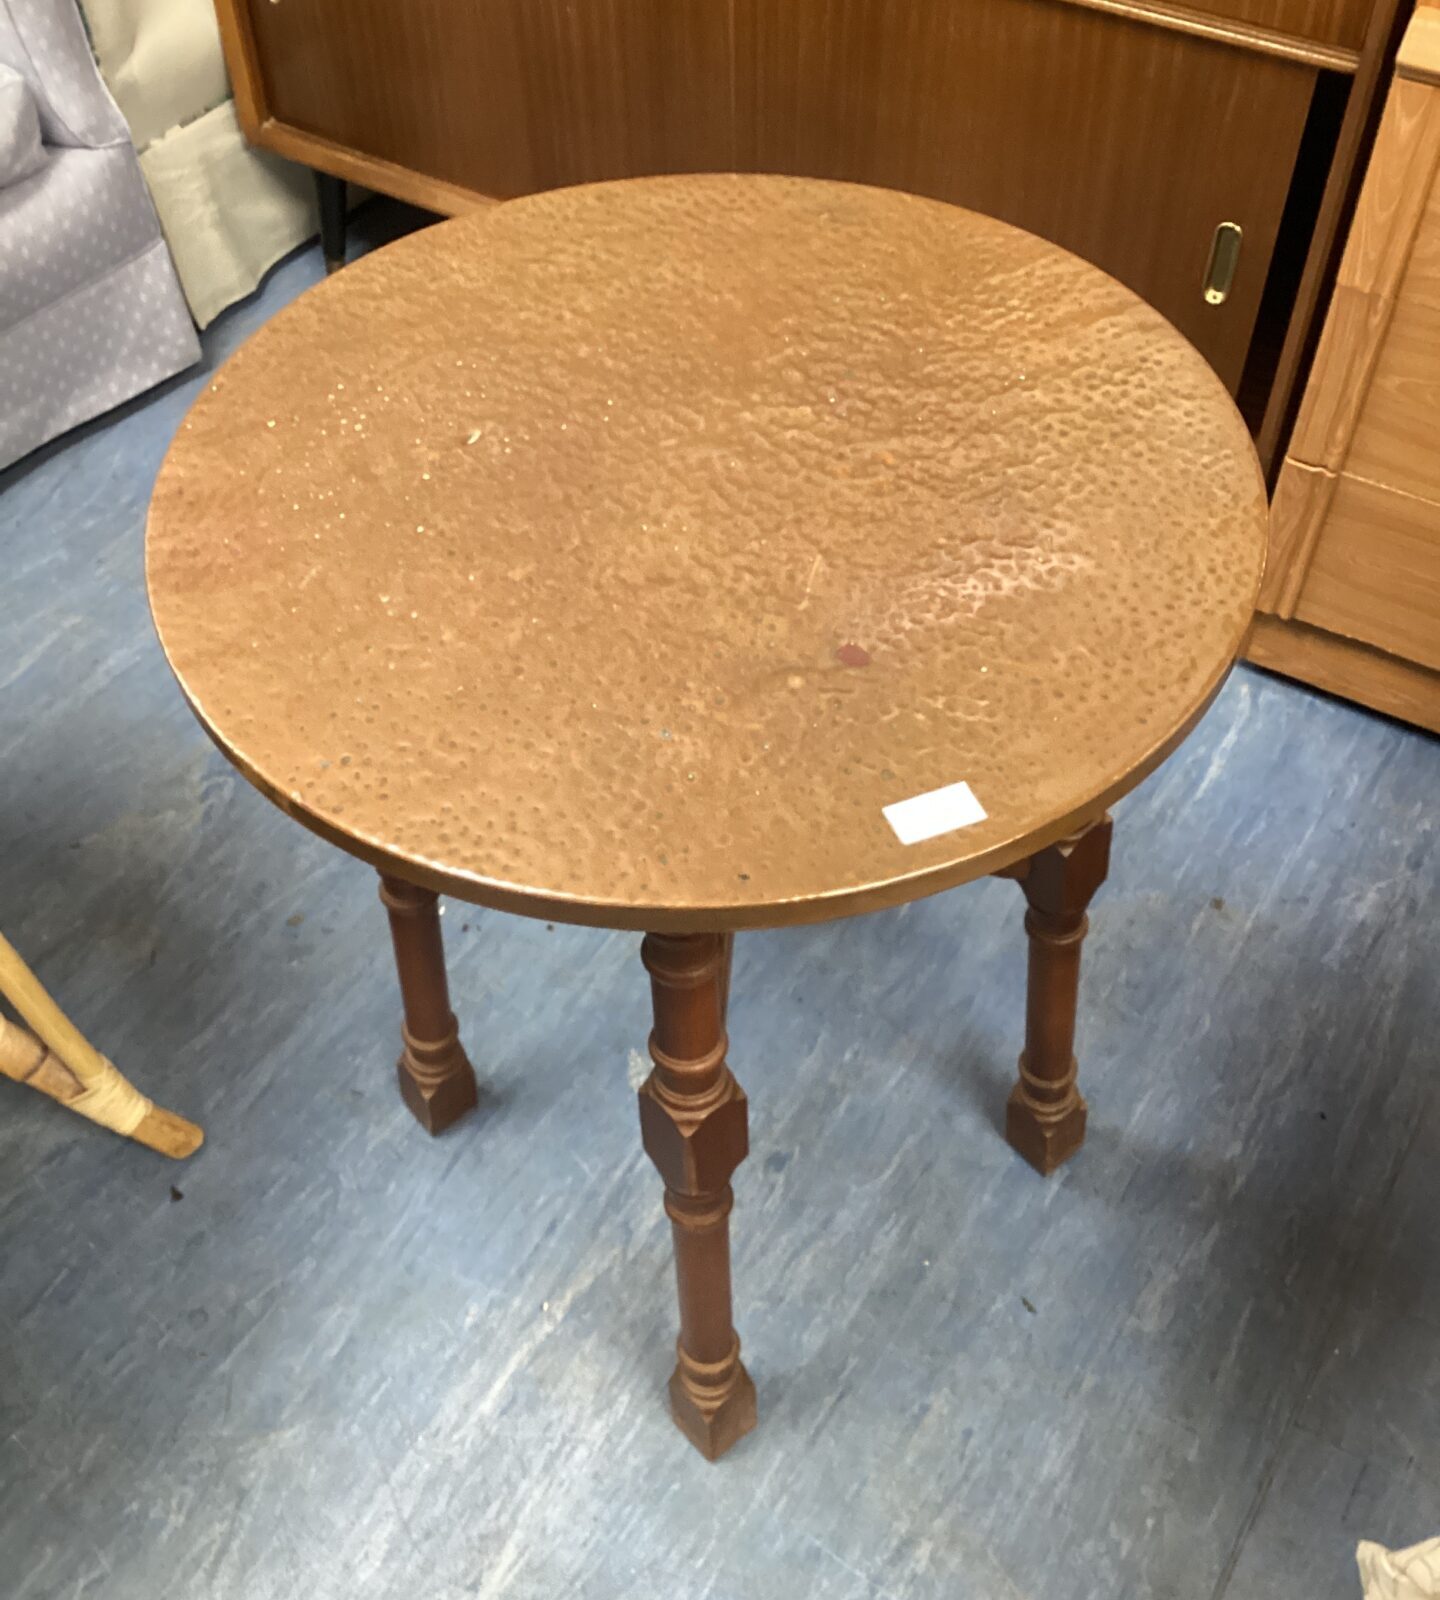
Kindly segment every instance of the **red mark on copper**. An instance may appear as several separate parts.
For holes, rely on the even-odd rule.
[[[856,644],[848,642],[841,645],[835,652],[836,658],[841,664],[850,667],[863,667],[869,665],[871,661],[871,656],[865,649]]]

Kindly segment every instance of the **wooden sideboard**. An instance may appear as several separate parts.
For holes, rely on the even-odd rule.
[[[1422,6],[1406,31],[1309,382],[1274,494],[1270,559],[1249,655],[1253,660],[1440,732],[1440,176],[1440,9]]]
[[[1149,299],[1197,344],[1240,400],[1268,457],[1282,438],[1383,65],[1401,0],[942,0],[274,0],[216,0],[241,119],[251,140],[327,173],[448,213],[528,191],[610,177],[679,170],[773,170],[857,180],[925,193],[1012,220],[1092,259]],[[1219,293],[1211,253],[1240,230],[1233,281]]]

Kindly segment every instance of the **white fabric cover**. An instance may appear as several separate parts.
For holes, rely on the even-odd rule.
[[[1360,1541],[1357,1550],[1357,1562],[1364,1591],[1364,1600],[1440,1600],[1440,1536],[1399,1551],[1391,1551],[1371,1541]]]
[[[84,10],[94,51],[108,86],[129,125],[136,148],[143,153],[153,141],[222,104],[231,97],[213,4],[204,0],[85,0]]]
[[[248,146],[240,133],[226,75],[212,0],[81,0],[100,67],[128,121],[192,314],[202,328],[224,307],[250,292],[271,265],[318,230],[313,181],[308,170]]]
[[[41,142],[37,107],[27,81],[18,71],[0,62],[0,189],[17,183],[37,172],[44,163],[45,157]]]
[[[214,110],[152,143],[140,157],[193,316],[203,328],[224,308],[252,291],[270,266],[318,231],[314,178],[308,169],[246,144],[238,126],[233,101],[228,98]]]

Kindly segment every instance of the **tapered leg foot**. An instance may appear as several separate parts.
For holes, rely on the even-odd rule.
[[[733,1198],[729,1179],[748,1151],[747,1100],[726,1064],[726,1038],[723,1021],[729,946],[716,935],[648,935],[644,939],[642,956],[651,978],[655,1023],[649,1043],[654,1070],[638,1092],[642,1140],[665,1185],[665,1207],[672,1224],[680,1318],[677,1365],[669,1386],[672,1414],[681,1431],[710,1460],[717,1459],[756,1424],[755,1388],[741,1361],[739,1340],[732,1323],[729,1224]]]
[[[388,912],[403,1003],[402,1050],[396,1069],[402,1098],[426,1132],[435,1135],[445,1131],[478,1103],[475,1074],[460,1042],[456,1020],[450,1008],[437,894],[399,879],[381,875],[380,897]]]
[[[402,1098],[420,1124],[432,1135],[437,1135],[450,1127],[478,1104],[478,1088],[473,1069],[456,1034],[440,1050],[421,1046],[402,1028],[403,1049],[397,1064],[397,1078]]]
[[[757,1403],[755,1385],[738,1357],[738,1343],[733,1367],[727,1365],[716,1380],[709,1370],[689,1359],[677,1345],[679,1362],[668,1384],[672,1415],[682,1433],[706,1459],[714,1462],[757,1425]]]
[[[1019,1060],[1019,1078],[1006,1107],[1006,1137],[1011,1146],[1042,1175],[1048,1175],[1079,1150],[1086,1134],[1087,1106],[1077,1087],[1074,1043],[1081,950],[1088,926],[1086,909],[1107,874],[1112,827],[1109,817],[1105,817],[1038,853],[1011,875],[1018,878],[1027,901],[1026,928],[1029,950],[1025,1047]]]
[[[1088,1106],[1077,1090],[1056,1113],[1033,1099],[1022,1081],[1014,1087],[1007,1103],[1005,1128],[1007,1142],[1037,1171],[1047,1176],[1079,1150],[1085,1138]]]

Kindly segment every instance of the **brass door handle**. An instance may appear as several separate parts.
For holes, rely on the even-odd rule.
[[[1231,290],[1238,264],[1243,236],[1243,229],[1236,223],[1226,221],[1219,224],[1214,233],[1203,283],[1203,296],[1207,305],[1218,306],[1225,302]]]

